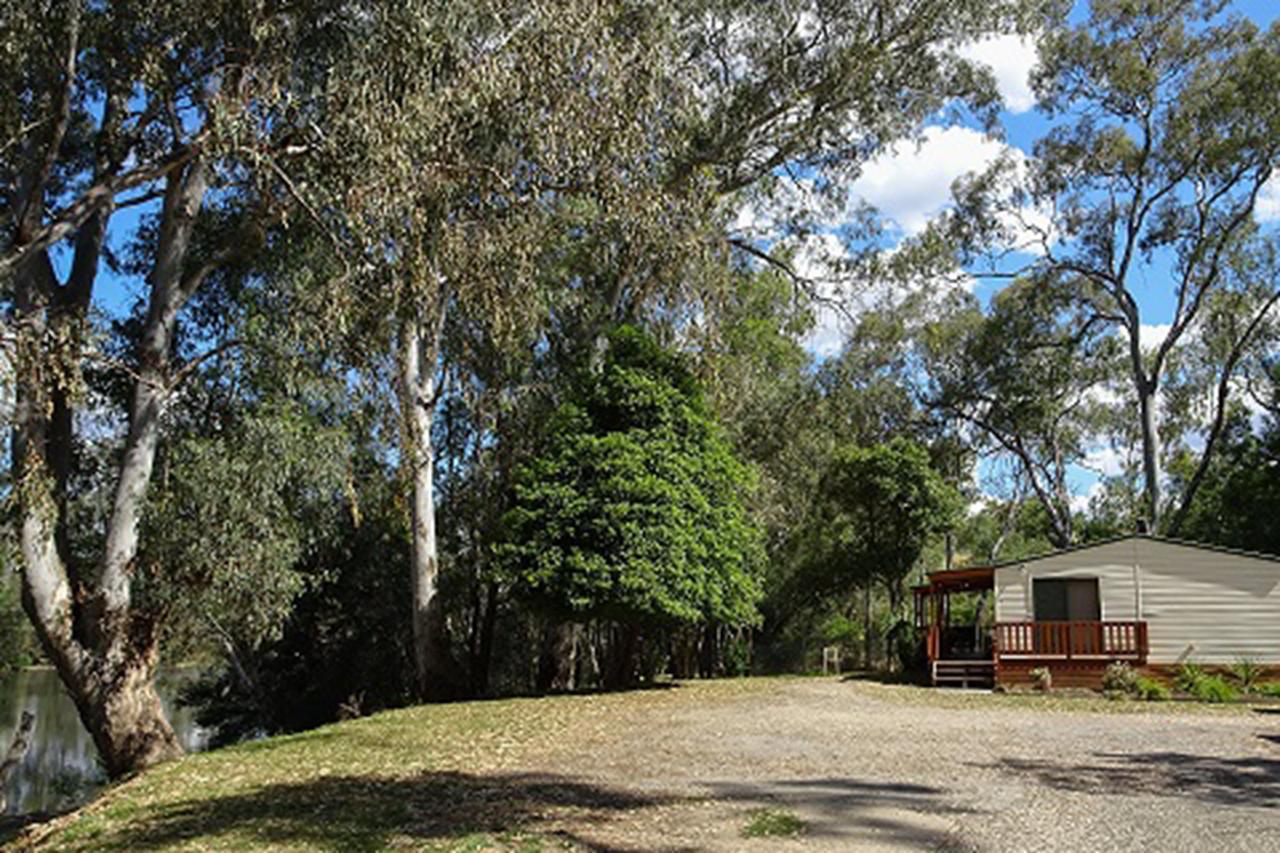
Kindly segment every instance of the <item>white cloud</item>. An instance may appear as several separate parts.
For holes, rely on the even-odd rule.
[[[1099,445],[1090,449],[1082,461],[1081,466],[1108,477],[1114,477],[1124,472],[1127,462],[1126,454],[1108,445]]]
[[[1172,328],[1171,324],[1141,324],[1139,331],[1139,345],[1145,351],[1151,351],[1158,347],[1164,340]]]
[[[1004,144],[978,131],[964,127],[928,127],[918,145],[906,143],[877,157],[868,163],[850,190],[852,200],[861,198],[895,221],[907,234],[917,234],[951,202],[951,183],[966,173],[980,171],[990,166],[1007,148]]]
[[[1034,108],[1035,98],[1029,83],[1029,76],[1038,61],[1036,43],[1031,38],[1014,34],[1005,34],[988,38],[966,46],[958,51],[959,55],[973,62],[987,65],[992,71],[1007,109],[1014,113],[1022,113]]]
[[[1280,220],[1280,181],[1274,172],[1271,177],[1264,185],[1255,205],[1255,217],[1260,224]]]
[[[1025,175],[1028,159],[1025,153],[972,128],[931,126],[925,129],[918,143],[902,143],[870,161],[850,189],[850,210],[863,200],[897,224],[908,236],[920,234],[931,220],[950,206],[952,199],[951,185],[963,175],[985,171],[1004,156],[1011,163],[1020,180]],[[1051,221],[1046,211],[1028,207],[1007,216],[1004,224],[1013,246],[1027,248],[1039,244],[1043,234],[1051,232]]]
[[[1073,513],[1086,513],[1093,499],[1101,494],[1106,486],[1100,481],[1091,484],[1085,494],[1073,494],[1070,499],[1069,504],[1070,508]]]

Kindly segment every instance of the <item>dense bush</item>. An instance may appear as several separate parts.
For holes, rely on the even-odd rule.
[[[567,622],[611,621],[633,636],[703,625],[743,626],[757,624],[764,542],[745,505],[753,483],[752,472],[738,460],[704,402],[701,388],[682,360],[636,329],[625,326],[610,335],[608,351],[600,371],[584,370],[569,398],[546,423],[537,456],[520,467],[514,506],[504,519],[508,539],[501,549],[515,596],[538,611]],[[621,682],[630,681],[634,670],[627,659],[642,651],[631,642],[619,644],[619,660],[605,669]]]
[[[1128,663],[1122,661],[1118,661],[1109,665],[1104,673],[1102,680],[1102,687],[1105,693],[1121,696],[1135,695],[1138,675]]]

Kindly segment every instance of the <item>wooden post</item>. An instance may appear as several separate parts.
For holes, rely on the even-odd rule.
[[[824,676],[829,674],[829,665],[836,675],[841,674],[841,660],[840,647],[836,646],[827,646],[823,648],[823,656],[822,667]]]

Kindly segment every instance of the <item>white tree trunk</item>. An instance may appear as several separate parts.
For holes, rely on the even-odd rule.
[[[57,395],[60,379],[45,368],[44,334],[58,286],[43,252],[19,272],[15,303],[20,319],[32,335],[31,350],[19,356],[13,449],[15,471],[20,472],[18,493],[25,607],[41,640],[94,740],[109,775],[117,777],[181,754],[182,749],[160,703],[154,684],[158,655],[158,628],[148,616],[132,612],[131,581],[138,545],[138,528],[154,462],[167,386],[171,341],[178,313],[209,269],[193,273],[184,270],[195,224],[208,185],[204,166],[192,162],[168,175],[135,387],[102,559],[95,578],[82,578],[83,592],[73,591],[65,556],[59,552],[57,531],[60,520],[59,479],[50,468],[50,458],[67,450],[53,445],[71,436],[51,436],[49,401]],[[88,277],[87,259],[77,256],[78,276]]]
[[[1146,519],[1149,531],[1156,534],[1161,518],[1161,506],[1162,496],[1161,483],[1160,438],[1158,416],[1157,386],[1155,382],[1139,378],[1137,385],[1142,442],[1144,489],[1146,504]]]
[[[420,699],[440,692],[439,678],[446,669],[443,642],[444,629],[438,596],[439,565],[434,494],[434,455],[432,443],[432,427],[436,395],[437,367],[444,309],[434,322],[427,326],[415,320],[403,323],[399,335],[399,385],[403,443],[400,462],[407,470],[410,491],[411,519],[411,559],[412,627],[416,685]]]

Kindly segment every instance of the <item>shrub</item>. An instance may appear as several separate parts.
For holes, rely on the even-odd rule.
[[[1190,692],[1197,700],[1213,703],[1227,702],[1235,700],[1239,694],[1236,688],[1221,677],[1214,675],[1204,675],[1194,686]]]
[[[1050,692],[1052,689],[1052,675],[1051,670],[1047,667],[1038,667],[1031,670],[1029,674],[1032,680],[1033,686],[1036,690],[1043,692]]]
[[[1262,695],[1278,698],[1280,698],[1280,682],[1268,682],[1255,685],[1255,692]]]
[[[1135,694],[1138,675],[1127,662],[1117,661],[1108,666],[1102,677],[1102,687],[1104,692],[1110,695],[1126,696]]]
[[[1171,691],[1162,683],[1155,679],[1143,676],[1137,676],[1134,680],[1133,694],[1138,698],[1145,701],[1168,701],[1171,697]]]
[[[1187,662],[1179,665],[1175,673],[1174,680],[1174,687],[1181,692],[1195,695],[1197,686],[1208,675],[1200,665],[1191,662]]]
[[[1255,661],[1248,658],[1240,657],[1228,670],[1230,675],[1237,683],[1241,691],[1245,693],[1255,692],[1257,687],[1265,673],[1265,669]]]

